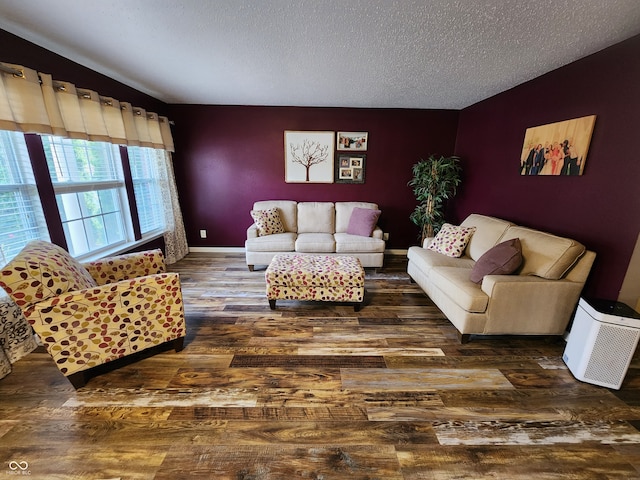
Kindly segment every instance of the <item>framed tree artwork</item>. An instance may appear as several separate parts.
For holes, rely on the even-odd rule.
[[[338,154],[336,162],[335,173],[336,183],[365,183],[365,171],[366,155],[362,154]]]
[[[334,145],[335,133],[331,131],[284,131],[285,166],[285,182],[290,183],[334,183]]]

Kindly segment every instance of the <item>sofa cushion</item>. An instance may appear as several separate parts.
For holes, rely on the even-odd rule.
[[[466,256],[458,258],[450,257],[440,254],[438,252],[417,246],[413,246],[409,248],[407,255],[408,260],[416,264],[426,273],[432,268],[436,266],[447,266],[464,267],[470,271],[474,264],[473,260]]]
[[[433,240],[427,247],[429,249],[450,257],[460,257],[464,252],[465,248],[471,237],[476,229],[475,227],[465,227],[457,226],[445,223]]]
[[[567,272],[585,252],[585,246],[571,239],[557,236],[544,232],[518,226],[508,228],[500,241],[519,238],[522,246],[523,262],[517,273],[521,275],[535,275],[546,279],[557,280],[563,277]]]
[[[298,233],[326,233],[333,234],[335,231],[335,210],[333,202],[298,202]]]
[[[282,233],[286,232],[285,231],[280,218],[279,209],[275,207],[264,210],[251,210],[251,215],[257,228],[258,236],[263,236]]]
[[[352,210],[352,212],[346,232],[346,233],[352,235],[357,235],[367,237],[371,236],[381,212],[380,210],[375,210],[367,208],[361,208],[357,207]]]
[[[336,253],[383,253],[385,249],[385,243],[383,240],[371,237],[366,237],[358,235],[351,235],[347,233],[336,233],[334,236],[336,243]]]
[[[378,205],[370,202],[335,202],[335,231],[338,233],[346,233],[351,217],[354,208],[364,208],[374,210],[379,210]]]
[[[271,235],[262,237],[250,238],[245,241],[245,247],[247,251],[258,252],[293,252],[295,248],[295,241],[298,234],[291,232],[286,232],[284,233]]]
[[[470,276],[470,280],[475,283],[481,283],[485,275],[503,275],[510,274],[516,271],[522,262],[522,250],[520,242],[518,238],[514,238],[500,243],[486,252],[485,254],[481,256],[473,267]]]
[[[497,244],[499,240],[508,228],[514,224],[504,220],[478,214],[470,214],[461,224],[461,226],[468,227],[477,227],[467,246],[466,250],[466,254],[476,261],[485,253]]]
[[[280,219],[286,232],[297,232],[297,202],[290,200],[268,200],[264,201],[258,201],[254,203],[253,210],[266,210],[272,208],[278,208]]]
[[[95,281],[84,267],[78,262],[64,249],[52,243],[37,240],[29,242],[13,260],[0,270],[0,286],[5,289],[14,302],[24,311],[41,301],[64,293],[98,286]]]
[[[331,253],[335,252],[335,244],[334,235],[327,233],[299,233],[295,243],[295,251],[302,253]]]
[[[479,285],[473,282],[469,278],[469,269],[465,268],[451,267],[435,267],[429,271],[429,278],[433,285],[439,289],[450,298],[459,306],[466,311],[474,313],[482,313],[486,311],[489,298],[487,294],[483,292]]]

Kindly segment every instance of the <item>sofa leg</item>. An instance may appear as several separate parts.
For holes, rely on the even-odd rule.
[[[254,270],[254,265],[248,265],[248,270],[251,272],[255,271]]]
[[[87,380],[87,376],[85,375],[85,371],[80,371],[67,376],[67,378],[76,390],[86,385]]]
[[[465,344],[469,342],[471,337],[471,334],[462,334],[458,332],[458,337],[460,341],[461,344]]]
[[[269,300],[269,305],[271,310],[275,310],[276,308],[276,300]]]

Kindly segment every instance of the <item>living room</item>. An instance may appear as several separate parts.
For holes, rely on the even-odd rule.
[[[440,109],[179,104],[162,101],[8,32],[0,29],[4,62],[20,64],[170,117],[176,148],[173,160],[189,246],[196,252],[241,252],[251,220],[249,213],[254,201],[277,198],[304,201],[373,201],[381,207],[380,227],[389,234],[388,254],[402,257],[409,247],[418,243],[417,230],[408,218],[416,203],[408,184],[413,164],[432,153],[461,156],[464,181],[446,214],[451,223],[461,222],[470,212],[490,215],[580,241],[598,255],[585,288],[585,295],[628,302],[635,306],[639,300],[637,252],[640,201],[635,193],[640,173],[640,162],[634,161],[635,139],[640,128],[640,99],[637,86],[640,82],[640,35],[636,35],[528,81],[463,108]],[[289,130],[367,131],[369,136],[365,184],[298,184],[285,182],[283,155],[283,132]],[[524,176],[518,171],[526,128],[586,116],[597,116],[583,175],[575,177]],[[247,291],[255,290],[254,280],[248,280]]]
[[[638,163],[630,160],[637,124],[638,97],[634,94],[640,72],[635,61],[640,45],[640,38],[636,36],[460,110],[389,108],[353,108],[166,104],[2,30],[6,61],[25,65],[168,116],[175,123],[173,130],[176,147],[174,165],[189,246],[242,248],[250,221],[249,212],[254,201],[272,198],[289,198],[301,201],[352,200],[376,201],[384,211],[379,226],[389,234],[388,249],[402,251],[418,242],[415,226],[408,220],[416,202],[407,184],[411,177],[411,165],[430,154],[457,155],[462,158],[463,182],[447,213],[449,222],[459,222],[472,212],[502,217],[517,223],[577,239],[598,255],[584,292],[591,296],[618,300],[626,276],[636,278],[637,265],[628,271],[638,236],[637,221],[640,205],[633,193],[638,176]],[[366,182],[360,185],[284,183],[283,132],[287,130],[367,131],[369,135]],[[577,178],[519,175],[519,157],[526,128],[596,114],[596,121],[583,175]],[[640,292],[628,290],[622,300],[635,306]],[[200,230],[207,230],[207,238],[201,238]]]

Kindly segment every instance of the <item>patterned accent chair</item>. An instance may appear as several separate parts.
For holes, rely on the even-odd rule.
[[[60,370],[76,388],[84,386],[87,380],[99,372],[96,367],[134,353],[165,344],[180,352],[186,333],[181,288],[178,273],[166,273],[163,254],[160,249],[105,258],[98,261],[82,264],[78,262],[59,246],[43,241],[32,241],[8,264],[0,272],[0,285],[20,308]]]

